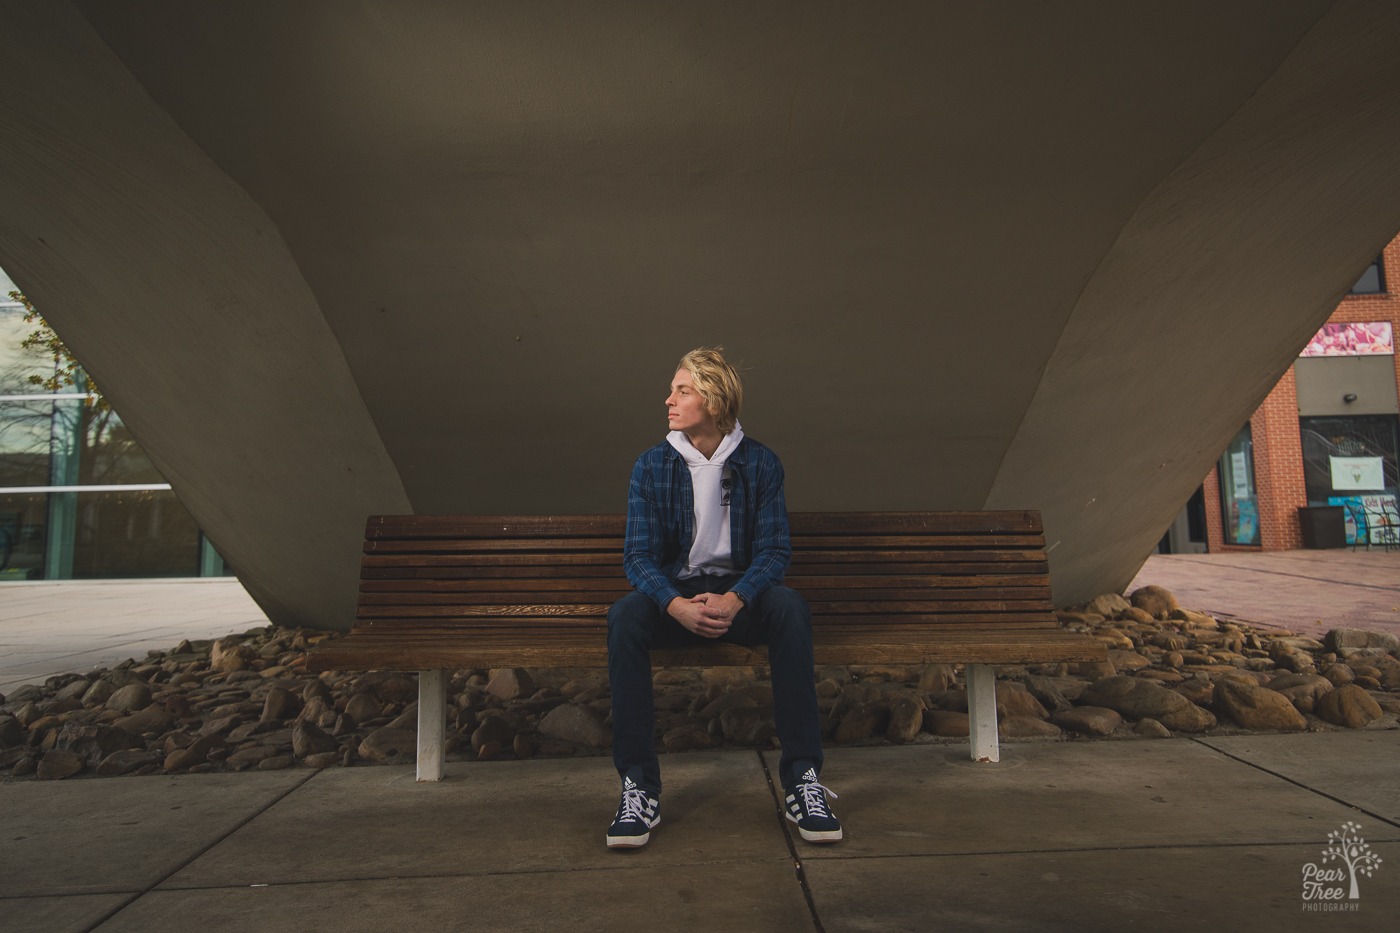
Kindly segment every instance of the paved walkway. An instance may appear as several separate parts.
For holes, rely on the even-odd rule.
[[[740,750],[667,756],[662,824],[646,849],[622,854],[605,849],[602,836],[617,799],[611,763],[602,758],[449,764],[444,782],[419,785],[408,766],[0,784],[0,929],[19,931],[335,930],[570,931],[968,931],[1392,930],[1400,909],[1400,802],[1393,790],[1400,764],[1400,731],[1309,735],[1008,744],[999,765],[975,765],[962,747],[931,745],[833,750],[822,778],[836,791],[848,838],[823,849],[795,840],[780,816],[771,777],[775,756]],[[1329,834],[1351,822],[1382,864],[1359,882],[1359,898],[1304,899],[1304,866],[1321,865]]]
[[[1354,627],[1400,634],[1400,552],[1336,550],[1325,550],[1195,555],[1153,555],[1128,589],[1154,583],[1171,590],[1183,606],[1254,623],[1289,628],[1300,634],[1319,635],[1335,627]]]
[[[214,578],[189,580],[85,581],[46,583],[0,583],[0,694],[26,683],[39,683],[52,674],[111,667],[128,658],[144,658],[148,650],[168,650],[184,639],[214,638],[268,624],[267,618],[234,578]]]
[[[1333,733],[1112,741],[1007,742],[999,765],[974,764],[961,744],[832,749],[822,778],[837,791],[848,838],[835,847],[815,848],[794,839],[777,806],[773,755],[737,750],[667,756],[663,824],[645,850],[616,854],[603,847],[602,833],[616,803],[615,777],[607,758],[449,763],[444,782],[417,785],[410,766],[42,782],[0,780],[0,930],[83,931],[287,930],[593,930],[850,931],[1391,930],[1400,911],[1400,729]],[[0,685],[43,680],[43,674],[103,665],[190,637],[213,637],[265,622],[236,584],[227,582],[0,585]],[[1170,586],[1185,604],[1263,623],[1388,625],[1400,569],[1396,555],[1307,554],[1153,558],[1138,579]],[[1305,898],[1305,866],[1340,867],[1323,859],[1329,836],[1350,822],[1382,864],[1358,880],[1359,898]]]

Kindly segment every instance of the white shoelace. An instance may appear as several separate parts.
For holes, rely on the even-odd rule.
[[[828,809],[824,794],[833,799],[839,799],[838,795],[833,791],[817,782],[798,783],[795,788],[801,795],[805,808],[810,816],[825,817],[832,815]]]
[[[617,818],[619,822],[626,821],[647,822],[646,809],[649,802],[643,790],[623,790],[622,800]]]

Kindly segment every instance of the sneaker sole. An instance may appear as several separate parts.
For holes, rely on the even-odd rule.
[[[814,831],[805,829],[798,825],[798,821],[785,813],[785,817],[797,827],[801,836],[805,841],[815,843],[833,843],[843,840],[843,830],[839,829],[828,831]]]
[[[614,849],[637,848],[645,846],[649,842],[650,830],[646,833],[638,835],[612,836],[607,836],[607,846]],[[659,820],[651,826],[652,830],[659,824]]]

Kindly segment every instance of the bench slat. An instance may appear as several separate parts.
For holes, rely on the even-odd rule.
[[[496,538],[517,535],[540,535],[548,537],[622,535],[625,529],[625,515],[520,515],[498,516],[466,515],[414,515],[410,516],[373,516],[366,523],[366,538],[372,540],[397,538],[456,537]],[[794,512],[789,514],[789,526],[794,535],[814,533],[851,535],[886,534],[891,530],[981,533],[1015,533],[1038,534],[1042,531],[1040,513],[1028,510],[995,510],[991,511],[907,512]]]
[[[998,576],[990,575],[883,575],[817,576],[793,578],[793,583],[801,579],[803,594],[837,594],[831,597],[817,595],[813,598],[839,598],[844,591],[858,590],[873,599],[909,599],[938,598],[937,593],[952,592],[976,595],[990,590],[1041,591],[1049,585],[1048,577],[1041,575],[1014,575]],[[435,599],[457,595],[468,601],[474,594],[521,594],[625,592],[632,590],[626,580],[616,576],[611,578],[521,579],[517,578],[459,579],[444,587],[437,588],[429,597]],[[378,598],[367,592],[364,598],[374,601]],[[421,592],[421,588],[414,588],[411,592]]]

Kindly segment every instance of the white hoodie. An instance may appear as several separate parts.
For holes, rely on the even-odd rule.
[[[726,468],[726,461],[745,435],[737,421],[734,429],[726,435],[712,457],[707,458],[694,447],[682,431],[671,431],[666,439],[684,458],[692,479],[695,527],[694,538],[686,563],[677,575],[679,579],[691,578],[704,573],[733,573],[728,480],[732,472]]]

